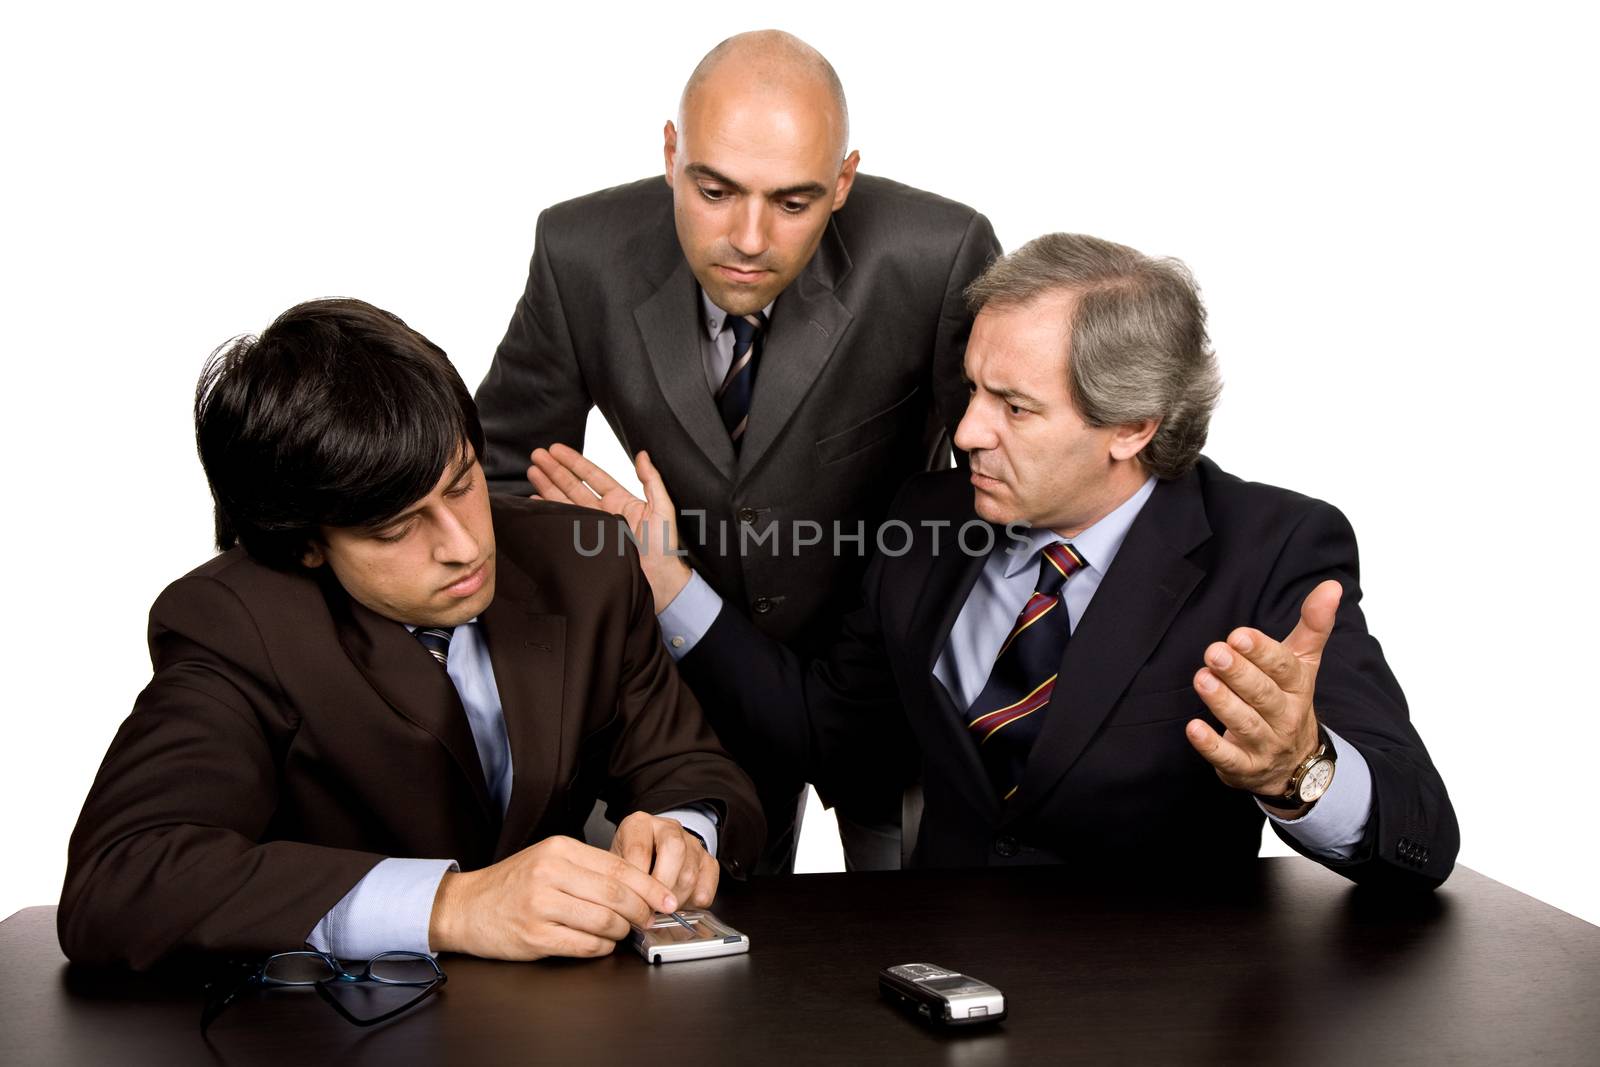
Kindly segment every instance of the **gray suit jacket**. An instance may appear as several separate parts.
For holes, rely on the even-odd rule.
[[[853,602],[886,507],[909,475],[949,465],[949,437],[966,404],[961,365],[971,321],[961,293],[1000,249],[987,219],[965,206],[882,178],[862,175],[845,207],[834,214],[811,262],[776,302],[755,386],[748,433],[736,457],[703,376],[699,289],[677,241],[670,188],[657,176],[553,206],[540,215],[527,286],[477,397],[488,442],[486,469],[496,490],[530,492],[524,477],[531,449],[560,441],[581,449],[588,409],[596,404],[630,455],[648,449],[680,509],[680,529],[692,563],[717,591],[769,635],[803,651],[824,646]],[[795,522],[820,524],[818,544],[797,544]],[[848,537],[864,530],[865,538],[834,543],[835,524]],[[802,525],[800,541],[818,535]]]

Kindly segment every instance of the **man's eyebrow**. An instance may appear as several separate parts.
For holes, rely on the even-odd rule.
[[[397,525],[426,509],[420,505],[408,509],[388,518],[374,522],[361,528],[367,531],[375,532]],[[476,454],[468,451],[455,466],[453,476],[447,485],[447,489],[454,489],[468,476],[476,459]]]
[[[1042,402],[1028,394],[1012,389],[1003,389],[997,393],[1005,402],[1018,406],[1024,406],[1043,407]]]
[[[780,188],[769,194],[770,198],[777,199],[802,196],[816,198],[826,195],[828,191],[825,186],[817,182],[808,182]]]
[[[690,176],[710,180],[728,186],[738,192],[748,192],[743,185],[708,166],[700,163],[691,163],[686,166],[685,170]]]
[[[447,488],[452,488],[460,484],[469,474],[473,465],[476,461],[476,453],[470,449],[465,451],[456,465],[452,476]]]
[[[771,191],[765,194],[768,198],[777,199],[788,197],[805,197],[818,198],[828,194],[827,186],[815,181],[798,183]],[[684,169],[691,177],[713,181],[740,193],[750,192],[744,185],[724,175],[707,165],[700,163],[689,163]]]
[[[963,384],[974,389],[981,388],[985,391],[1000,398],[1009,404],[1021,406],[1044,407],[1044,403],[1038,399],[1016,389],[1004,387],[996,389],[985,386],[980,386],[963,372],[961,379]]]
[[[385,530],[398,525],[422,511],[422,507],[414,507],[387,518],[367,524],[360,528],[369,533],[374,533]]]

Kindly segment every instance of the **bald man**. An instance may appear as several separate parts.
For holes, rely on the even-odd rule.
[[[967,402],[960,370],[971,322],[962,290],[1000,251],[988,219],[964,205],[857,170],[844,91],[831,65],[816,50],[788,34],[767,30],[724,40],[699,63],[682,92],[677,118],[664,127],[664,174],[559,204],[540,214],[527,284],[477,397],[488,444],[485,466],[494,489],[529,493],[534,451],[559,442],[581,450],[589,408],[597,405],[629,454],[648,451],[677,500],[684,550],[713,590],[762,630],[805,656],[829,641],[855,598],[888,504],[909,475],[951,465],[950,435]],[[723,741],[758,784],[769,825],[768,846],[757,873],[791,871],[804,792],[756,742],[706,708]],[[849,868],[898,867],[900,779],[888,773],[839,819]]]

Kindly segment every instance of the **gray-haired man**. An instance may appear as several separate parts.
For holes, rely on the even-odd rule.
[[[889,511],[910,542],[882,547],[863,583],[863,601],[828,654],[805,665],[718,604],[678,558],[658,552],[646,563],[670,649],[709,712],[761,733],[831,799],[911,774],[919,759],[927,802],[912,862],[937,866],[1054,862],[1208,863],[1256,856],[1264,814],[1293,848],[1357,880],[1435,886],[1450,873],[1460,839],[1452,807],[1360,609],[1355,535],[1336,508],[1291,492],[1234,478],[1200,455],[1219,385],[1196,288],[1182,265],[1088,236],[1044,236],[996,263],[968,291],[977,318],[964,360],[971,398],[954,438],[972,467],[913,477]],[[540,459],[550,490],[583,499],[574,474],[603,489],[606,477],[571,452]],[[639,467],[650,501],[625,509],[636,524],[671,516],[670,499],[646,456]]]

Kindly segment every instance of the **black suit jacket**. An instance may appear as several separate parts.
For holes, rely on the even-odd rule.
[[[753,618],[761,631],[804,650],[830,638],[853,603],[885,506],[908,476],[949,465],[949,436],[966,406],[960,367],[971,322],[961,293],[1000,250],[987,219],[964,205],[881,178],[859,175],[845,207],[833,214],[812,260],[776,301],[755,385],[748,433],[737,457],[718,414],[703,371],[704,328],[697,284],[675,235],[671,189],[657,176],[553,206],[540,215],[526,288],[476,398],[489,445],[485,466],[495,488],[528,493],[524,475],[531,449],[559,442],[581,449],[588,410],[597,405],[630,455],[647,449],[680,507],[680,529],[695,566],[729,603]],[[822,525],[821,543],[796,547],[793,524],[804,519]],[[741,554],[741,527],[776,538]],[[834,551],[834,522],[849,536],[864,528],[865,536]]]
[[[468,870],[488,865],[552,834],[578,837],[598,795],[614,820],[634,810],[661,811],[707,799],[722,810],[718,853],[730,872],[747,871],[764,839],[764,823],[750,783],[722,750],[664,652],[637,558],[603,554],[588,560],[573,551],[574,525],[616,527],[612,517],[548,502],[496,498],[492,505],[498,557],[496,598],[480,617],[500,695],[513,761],[513,788],[504,818],[488,792],[467,717],[449,677],[404,627],[352,601],[327,571],[273,571],[234,548],[168,586],[152,608],[149,635],[154,675],[111,744],[73,834],[58,920],[62,948],[72,960],[147,967],[169,956],[196,951],[260,954],[299,948],[320,918],[386,855],[457,859]]]
[[[726,610],[679,667],[711,712],[714,725],[755,732],[834,800],[909,778],[920,755],[926,804],[913,862],[936,867],[1050,861],[1112,865],[1210,863],[1256,856],[1264,817],[1249,794],[1227,788],[1185,739],[1184,724],[1196,715],[1218,725],[1191,688],[1205,646],[1244,624],[1280,638],[1294,628],[1304,596],[1324,578],[1339,579],[1345,591],[1318,676],[1315,702],[1319,718],[1359,750],[1373,772],[1373,807],[1365,838],[1351,860],[1322,862],[1355,879],[1436,884],[1450,872],[1459,843],[1457,824],[1443,784],[1408,717],[1406,702],[1360,612],[1356,539],[1341,513],[1324,503],[1274,487],[1240,481],[1203,458],[1195,471],[1159,484],[1138,516],[1068,645],[1047,719],[1016,795],[1003,804],[991,787],[959,711],[931,671],[984,563],[957,547],[961,523],[976,520],[971,486],[961,470],[925,475],[909,483],[890,513],[917,531],[909,553],[875,559],[864,583],[864,600],[827,656],[807,665]],[[954,520],[937,530],[923,520]],[[982,543],[974,527],[967,543]]]

